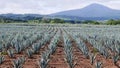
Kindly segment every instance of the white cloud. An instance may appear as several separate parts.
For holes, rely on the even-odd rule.
[[[46,14],[53,13],[61,11],[69,10],[73,9],[77,9],[85,7],[87,5],[94,3],[99,3],[110,7],[111,8],[116,9],[120,9],[120,0],[1,0],[0,3],[0,13],[33,13]]]

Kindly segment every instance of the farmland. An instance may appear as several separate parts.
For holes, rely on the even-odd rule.
[[[1,24],[0,27],[0,68],[119,68],[120,66],[120,40],[120,26],[118,25],[114,26],[108,25],[93,25],[73,24]]]

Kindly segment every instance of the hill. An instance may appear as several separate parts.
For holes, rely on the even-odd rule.
[[[94,3],[94,4],[89,5],[81,9],[79,9],[64,11],[60,12],[51,14],[50,16],[53,17],[65,18],[70,19],[87,20],[100,20],[115,19],[119,19],[120,15],[120,10],[118,10],[112,9],[103,5]]]

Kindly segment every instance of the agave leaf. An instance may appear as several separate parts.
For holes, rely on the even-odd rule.
[[[8,49],[10,50],[7,50],[8,55],[12,58],[14,58],[14,50],[12,49]]]
[[[3,57],[5,56],[0,56],[0,64],[2,64],[3,63],[5,58]]]

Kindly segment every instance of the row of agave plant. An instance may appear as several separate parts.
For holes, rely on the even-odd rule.
[[[104,41],[102,39],[103,42],[101,44],[100,40],[101,41],[101,39],[99,39],[99,41],[96,42],[95,39],[88,39],[89,42],[96,48],[97,48],[97,49],[106,59],[110,57],[112,57],[112,59],[115,65],[117,62],[118,60],[119,62],[119,54],[120,56],[119,52],[120,54],[119,45],[111,44],[113,45],[109,44],[109,45],[105,43],[108,42],[110,42],[106,40],[106,42]],[[110,49],[114,54],[113,56],[109,54],[108,49],[110,48]],[[113,42],[112,40],[110,43]],[[114,48],[111,48],[112,46]],[[108,38],[108,40],[109,40],[109,39]],[[110,46],[111,46],[111,47],[110,47]]]
[[[49,42],[50,39],[54,36],[55,32],[54,32],[50,34],[47,33],[43,35],[43,34],[40,36],[38,36],[38,35],[33,38],[31,36],[31,38],[24,41],[25,43],[26,41],[25,45],[15,45],[15,48],[14,46],[15,49],[8,49],[7,51],[8,55],[12,58],[14,57],[14,53],[19,53],[23,51],[26,51],[26,55],[27,54],[29,58],[32,58],[32,56],[34,53],[38,53],[40,48],[48,42]],[[34,43],[34,41],[33,43],[32,41],[36,40],[35,41],[37,40],[38,41]],[[40,39],[39,41],[38,39],[39,37]],[[32,42],[32,43],[29,42],[31,41]],[[26,49],[27,47],[27,51]],[[33,40],[33,39],[34,39],[34,40]]]
[[[82,39],[81,41],[80,35],[76,33],[77,34],[75,34],[71,32],[68,34],[71,34],[72,38],[76,41],[77,45],[77,46],[79,49],[79,51],[81,51],[85,57],[85,58],[90,59],[90,62],[92,66],[94,62],[95,62],[96,56],[96,55],[90,52],[85,43]],[[95,68],[102,68],[102,62],[98,61],[96,61],[95,66]]]
[[[117,39],[116,36],[114,34],[111,36],[107,34],[106,36],[106,34],[104,35],[102,34],[101,36],[100,33],[95,32],[97,33],[96,34],[94,33],[87,33],[93,30],[88,29],[90,30],[85,30],[82,28],[81,27],[78,31],[77,28],[70,28],[73,30],[71,30],[67,28],[66,28],[69,32],[70,30],[71,35],[74,34],[78,34],[78,36],[83,38],[84,40],[89,42],[95,49],[98,49],[96,50],[100,52],[99,53],[105,57],[107,60],[107,58],[112,57],[112,59],[115,65],[117,62],[118,61],[119,61],[120,50],[120,46],[119,35]],[[112,56],[109,52],[109,50],[115,54],[113,55]],[[102,32],[102,29],[101,30]],[[81,30],[83,31],[80,31]],[[81,32],[78,32],[79,31]],[[94,55],[93,56],[94,58]]]
[[[28,38],[21,42],[22,43],[24,44],[25,41],[25,45],[15,45],[13,46],[12,44],[10,48],[6,48],[3,50],[4,46],[3,48],[4,45],[0,45],[2,46],[2,50],[0,51],[2,51],[7,50],[7,54],[10,55],[8,56],[12,58],[16,56],[13,54],[18,53],[19,53],[24,50],[27,51],[25,53],[27,54],[29,58],[32,58],[32,56],[34,53],[38,53],[41,47],[46,44],[46,43],[50,41],[51,38],[55,35],[56,31],[57,30],[51,30],[53,31],[51,34],[51,31],[47,31],[47,32],[43,34],[41,32],[39,35],[37,34],[32,35],[31,37],[29,36],[27,36],[31,38]],[[22,68],[23,60],[25,63],[25,57],[21,57],[12,61],[13,63],[13,68]],[[0,56],[0,64],[2,64],[4,62],[5,58],[4,56]],[[20,42],[17,40],[21,40],[19,38],[21,37],[17,37],[17,39],[15,38],[18,44]],[[33,40],[38,40],[38,41],[34,43],[35,42],[31,43],[29,42],[31,41],[35,41]],[[39,41],[38,38],[41,38]],[[25,49],[28,48],[27,50]]]
[[[43,52],[41,58],[38,63],[40,68],[47,68],[48,66],[48,64],[50,60],[50,55],[54,54],[55,53],[58,42],[60,39],[60,31],[58,31],[51,41],[49,45],[47,50]]]
[[[66,35],[68,34],[64,32],[63,34],[64,44],[64,52],[66,57],[65,61],[66,60],[69,65],[70,68],[74,68],[76,64],[75,62],[74,64],[74,61],[73,50],[71,41],[68,35]]]
[[[51,39],[55,34],[55,32],[54,32],[50,34],[45,34],[45,36],[43,36],[43,38],[36,43],[35,43],[30,47],[32,48],[27,49],[27,52],[26,52],[29,58],[32,58],[32,55],[35,54],[39,54],[39,50],[40,50],[42,46],[49,42]]]
[[[110,39],[106,37],[104,37],[104,39],[101,37],[95,36],[91,36],[93,37],[83,35],[82,37],[84,37],[87,41],[91,43],[93,47],[97,49],[101,55],[103,55],[105,58],[106,59],[110,57],[112,57],[112,59],[115,65],[116,65],[117,61],[119,61],[120,57],[119,56],[120,54],[119,41],[116,41],[112,39]],[[108,51],[108,50],[112,50],[110,51],[114,53],[114,55],[110,55]]]
[[[79,47],[79,51],[81,51],[86,58],[91,60],[90,61],[91,65],[93,65],[94,61],[95,63],[95,68],[102,68],[102,62],[96,60],[96,63],[95,61],[96,57],[96,55],[95,54],[90,52],[86,45],[84,40],[81,40],[80,35],[78,32],[72,31],[71,30],[67,28],[68,33],[69,33],[76,42],[77,44],[78,49]]]
[[[38,36],[41,36],[42,33],[44,33],[45,31],[48,32],[49,30],[48,28],[45,28],[46,29],[42,28],[39,30],[39,29],[35,29],[34,31],[33,29],[28,29],[26,30],[25,28],[23,30],[22,27],[21,28],[20,27],[18,31],[11,30],[9,32],[6,31],[6,33],[3,32],[3,34],[1,33],[1,35],[0,35],[0,53],[1,51],[6,50],[12,47],[16,47],[15,45],[24,45],[26,42],[29,42],[32,43],[33,41],[32,41],[32,38],[34,40],[35,37],[38,35]],[[22,31],[20,31],[22,29]],[[6,29],[4,28],[4,29]],[[42,30],[40,31],[40,30]],[[29,31],[31,31],[29,32]],[[30,39],[28,40],[28,39]],[[16,28],[15,28],[16,29]],[[44,30],[43,30],[44,29]],[[32,31],[33,30],[33,31]],[[27,40],[27,41],[26,41]],[[30,40],[30,41],[29,41]],[[25,42],[24,42],[25,41]]]
[[[12,68],[23,68],[23,64],[25,63],[26,58],[24,57],[19,57],[16,59],[11,60],[12,64]],[[0,56],[0,64],[2,64],[5,60],[4,56]]]
[[[82,52],[87,59],[89,56],[89,51],[86,45],[83,41],[84,40],[81,40],[79,36],[75,36],[73,37],[76,42],[78,47],[81,52],[82,50]]]

